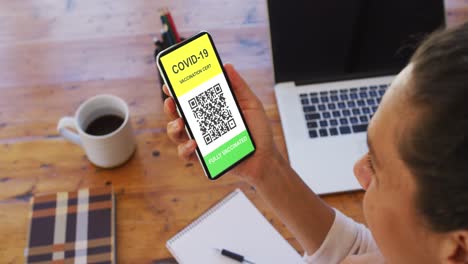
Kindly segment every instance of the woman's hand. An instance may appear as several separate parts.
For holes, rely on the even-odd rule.
[[[230,172],[238,176],[256,188],[257,193],[267,202],[304,248],[306,252],[314,252],[319,248],[329,231],[334,219],[334,211],[312,192],[290,166],[288,162],[281,156],[273,141],[272,130],[268,119],[260,101],[254,94],[246,83],[233,67],[228,64],[225,69],[230,80],[233,90],[250,131],[256,146],[256,152],[251,156],[233,168]],[[168,97],[163,105],[166,113],[172,121],[168,125],[167,129],[170,139],[178,144],[178,153],[181,158],[192,160],[196,159],[194,152],[196,148],[194,140],[189,140],[185,132],[183,120],[178,117],[173,99]],[[169,95],[167,87],[163,87],[165,93]]]
[[[267,166],[273,155],[279,155],[273,141],[272,129],[261,102],[252,91],[247,84],[231,64],[226,64],[224,67],[231,83],[233,91],[236,97],[256,147],[255,154],[248,158],[232,169],[230,172],[238,176],[253,185],[259,180],[261,170]],[[172,98],[167,98],[164,103],[164,110],[166,114],[171,120],[167,126],[167,132],[170,139],[177,144],[179,158],[189,161],[196,161],[197,159],[195,152],[196,146],[196,142],[189,139],[184,128],[184,121],[178,116],[175,103]],[[168,88],[164,84],[163,89],[164,93],[169,96]]]

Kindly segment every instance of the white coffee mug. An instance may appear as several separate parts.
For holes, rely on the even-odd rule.
[[[64,138],[72,142],[81,146],[84,150],[89,160],[98,167],[107,168],[117,167],[127,161],[132,156],[136,146],[129,118],[129,110],[127,105],[121,98],[111,95],[97,95],[82,103],[76,112],[74,117],[62,117],[58,123],[57,130]],[[96,136],[84,132],[93,120],[106,115],[116,115],[124,119],[123,123],[115,130],[109,134]],[[73,132],[70,129],[77,131],[78,133]]]

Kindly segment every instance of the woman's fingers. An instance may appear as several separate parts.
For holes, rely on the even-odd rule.
[[[164,102],[164,111],[167,116],[170,120],[174,120],[178,118],[179,118],[179,116],[177,112],[175,103],[173,99],[169,97],[170,98],[166,98]]]
[[[180,157],[182,153],[185,160],[190,160],[190,154],[194,154],[193,153],[195,148],[190,153],[186,153],[184,150],[188,149],[180,147],[180,145],[187,143],[189,147],[193,147],[191,144],[194,144],[194,141],[191,143],[185,131],[184,127],[185,125],[183,120],[179,116],[176,110],[176,106],[174,100],[170,97],[164,101],[164,111],[171,121],[167,124],[167,133],[171,141],[175,142],[175,143],[179,144],[179,149]],[[163,84],[163,89],[164,93],[168,94],[167,86]]]
[[[232,85],[233,90],[239,102],[245,102],[245,107],[250,108],[256,108],[262,105],[257,96],[255,95],[249,86],[236,70],[232,64],[225,64],[224,69],[225,69],[230,80]]]
[[[169,92],[168,87],[164,84],[162,87],[163,92],[168,96],[170,97],[168,98],[166,98],[164,102],[164,111],[168,117],[172,120],[177,119],[179,116],[177,112],[176,107],[174,100],[171,96]]]
[[[178,144],[183,143],[189,140],[184,128],[184,123],[182,119],[181,118],[177,118],[167,124],[167,133],[170,139],[174,142]]]
[[[193,160],[197,158],[195,156],[196,142],[193,140],[189,140],[185,142],[178,145],[178,153],[179,157],[187,161],[195,161]]]
[[[163,84],[162,89],[165,94],[170,97],[171,97],[170,93],[166,84]]]
[[[164,102],[164,111],[168,117],[172,120],[167,125],[167,133],[171,141],[172,141],[178,144],[178,156],[186,161],[191,162],[197,162],[197,157],[195,151],[197,146],[195,140],[189,140],[184,128],[185,125],[183,120],[179,116],[177,112],[175,103],[169,92],[168,87],[164,84],[162,88],[163,92],[169,97]]]

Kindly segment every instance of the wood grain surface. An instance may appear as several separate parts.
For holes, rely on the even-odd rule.
[[[254,189],[232,177],[226,176],[215,182],[206,179],[199,164],[185,163],[177,158],[175,146],[168,140],[165,129],[167,121],[163,113],[159,82],[152,56],[153,50],[152,38],[161,31],[158,10],[162,7],[169,7],[182,36],[188,36],[202,29],[211,31],[224,62],[232,62],[253,88],[264,104],[274,130],[275,140],[282,152],[286,152],[279,116],[274,97],[266,1],[254,0],[231,1],[227,0],[62,0],[19,1],[0,0],[0,263],[22,263],[28,225],[29,199],[34,195],[96,186],[113,185],[117,195],[117,252],[119,263],[155,263],[159,260],[171,257],[164,244],[167,240],[234,189],[240,187],[284,237],[302,254],[302,249],[286,228],[259,197]],[[89,97],[102,93],[110,93],[121,97],[128,102],[138,147],[134,156],[127,164],[112,170],[99,169],[90,164],[81,149],[58,136],[55,126],[60,117],[73,115],[78,106]],[[359,221],[364,221],[361,204],[363,192],[324,196],[327,202]],[[446,0],[448,25],[456,25],[468,17],[468,0]]]

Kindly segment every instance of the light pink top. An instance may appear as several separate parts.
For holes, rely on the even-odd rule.
[[[313,254],[304,256],[304,261],[307,263],[322,264],[330,264],[339,263],[348,256],[353,255],[359,255],[371,252],[378,252],[379,250],[368,228],[363,225],[356,222],[335,209],[335,219],[333,224],[320,248]]]

